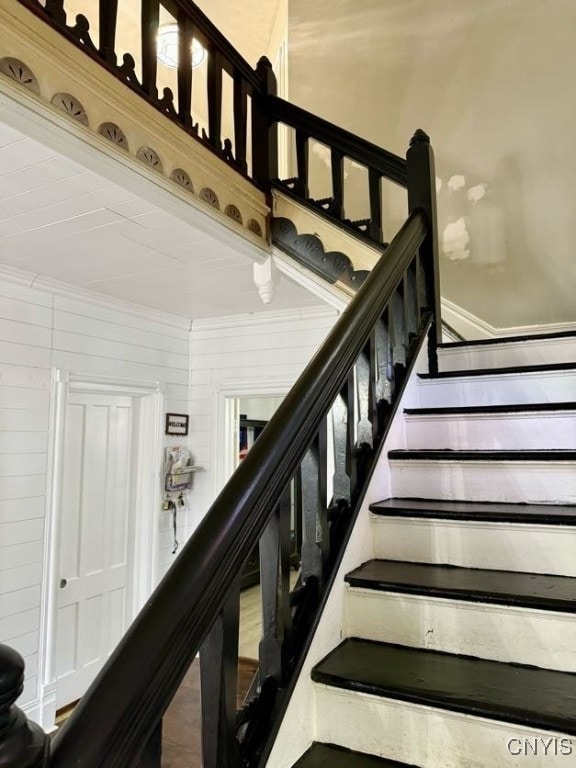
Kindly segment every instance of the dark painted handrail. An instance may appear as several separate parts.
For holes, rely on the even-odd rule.
[[[401,186],[407,186],[407,175],[406,160],[320,117],[281,98],[274,96],[267,100],[269,113],[276,121],[302,130],[311,137],[328,146],[338,151],[343,155],[375,171]]]
[[[379,318],[427,233],[424,213],[414,211],[391,244],[386,259],[381,260],[279,408],[260,437],[214,503],[166,577],[162,581],[62,730],[54,737],[51,768],[126,768],[137,764],[134,758],[148,741],[206,635],[218,615],[244,563],[260,537],[288,479],[292,476]]]

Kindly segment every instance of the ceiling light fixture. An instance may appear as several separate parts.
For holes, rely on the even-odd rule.
[[[179,56],[178,33],[178,25],[175,23],[168,23],[160,26],[158,30],[157,41],[157,58],[161,63],[170,68],[177,68]],[[206,56],[206,51],[199,41],[193,38],[192,45],[192,68],[200,67]]]

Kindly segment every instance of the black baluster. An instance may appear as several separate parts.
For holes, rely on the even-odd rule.
[[[350,432],[352,426],[349,419],[348,409],[349,395],[349,382],[347,381],[336,398],[331,411],[332,419],[332,428],[334,452],[333,503],[337,503],[343,500],[349,504],[351,497],[350,463],[351,449]]]
[[[370,238],[379,243],[383,243],[382,220],[381,175],[371,167],[369,170],[369,189],[370,211],[370,220],[368,232]]]
[[[115,47],[118,7],[118,0],[99,0],[99,51],[105,62],[111,66],[116,66],[117,62]]]
[[[144,90],[151,98],[156,99],[158,95],[156,83],[157,75],[157,40],[159,21],[159,0],[141,0],[141,36],[142,58],[142,85]]]
[[[428,229],[425,239],[420,248],[420,254],[426,276],[427,296],[427,304],[434,314],[429,339],[429,367],[431,372],[438,372],[437,345],[441,340],[441,311],[439,277],[439,259],[436,203],[434,154],[428,137],[425,132],[419,129],[412,137],[407,155],[407,171],[408,205],[410,212],[420,209],[426,214]]]
[[[309,165],[309,137],[303,130],[296,128],[296,147],[297,169],[297,178],[294,189],[295,193],[304,199],[308,199],[309,195],[308,181]]]
[[[64,9],[64,0],[46,0],[45,9],[46,13],[56,22],[62,25],[66,25],[66,13]]]
[[[373,430],[372,417],[375,411],[374,373],[372,347],[372,342],[369,342],[364,348],[357,359],[356,366],[358,417],[356,432],[358,445],[367,444],[369,448],[373,446]]]
[[[48,737],[38,725],[27,720],[25,714],[14,704],[22,692],[24,676],[24,660],[15,650],[0,644],[0,765],[9,768],[48,768]]]
[[[374,342],[376,350],[376,383],[375,387],[377,410],[378,436],[383,437],[392,402],[391,372],[392,368],[389,356],[390,349],[388,329],[384,319],[387,315],[377,321],[374,330]]]
[[[358,454],[356,448],[355,435],[357,406],[354,367],[349,372],[345,389],[346,395],[347,417],[347,452],[348,460],[347,471],[350,478],[350,495],[351,505],[356,502],[360,489],[358,469]]]
[[[178,98],[178,114],[181,122],[189,130],[192,126],[191,106],[192,92],[192,80],[193,76],[192,63],[193,25],[191,19],[181,8],[178,13],[178,41],[179,45],[178,54],[178,71],[177,76]]]
[[[417,306],[416,285],[414,269],[414,261],[408,269],[404,276],[403,281],[404,310],[405,314],[405,323],[409,345],[411,339],[416,335],[417,329],[417,315],[418,311]]]
[[[302,494],[301,490],[302,486],[301,467],[298,467],[292,481],[292,504],[293,526],[293,541],[294,545],[293,549],[292,562],[293,565],[300,565],[303,539],[303,523],[302,500]]]
[[[235,156],[236,165],[243,174],[247,172],[246,152],[247,134],[247,110],[248,88],[247,84],[239,71],[235,70],[234,77],[233,104]]]
[[[403,298],[397,289],[391,298],[389,306],[391,353],[392,362],[394,373],[394,393],[399,388],[403,380],[406,367],[406,349],[407,345]]]
[[[279,686],[282,682],[290,654],[291,631],[290,596],[290,539],[291,489],[289,484],[281,496],[280,504],[275,509],[260,541],[260,572],[262,607],[262,638],[259,645],[259,671],[261,683],[270,678]]]
[[[331,152],[332,193],[333,201],[330,212],[340,220],[344,219],[344,200],[343,177],[343,154],[332,147]]]
[[[301,577],[304,584],[309,577],[314,577],[321,582],[326,561],[329,554],[329,544],[327,514],[327,495],[326,472],[327,438],[326,419],[324,419],[318,432],[301,463],[303,520],[304,536],[302,551]]]
[[[162,744],[162,722],[161,720],[155,729],[150,739],[149,739],[137,768],[161,768]]]
[[[270,62],[265,56],[258,61],[256,72],[261,84],[261,92],[254,93],[252,99],[252,175],[254,180],[267,188],[271,180],[278,178],[278,132],[277,123],[270,118],[269,110],[267,104],[267,96],[276,94],[276,79]]]
[[[228,593],[224,606],[200,649],[200,664],[202,711],[202,748],[204,768],[231,768],[236,764],[237,744],[235,735],[238,663],[239,609],[239,580]]]
[[[222,148],[221,133],[222,111],[222,61],[220,52],[212,45],[209,52],[207,77],[208,99],[208,127],[209,125],[208,138],[209,144],[220,152]]]

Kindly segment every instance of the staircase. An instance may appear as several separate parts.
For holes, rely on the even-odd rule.
[[[312,669],[316,706],[316,740],[293,768],[314,768],[331,765],[340,768],[500,768],[511,766],[565,766],[576,752],[576,401],[576,335],[556,334],[541,337],[443,345],[439,352],[439,374],[419,374],[413,390],[411,407],[404,409],[405,449],[388,451],[392,498],[370,505],[373,557],[346,575],[342,635],[345,639]]]

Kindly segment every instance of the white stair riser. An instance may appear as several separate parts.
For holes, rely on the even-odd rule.
[[[405,594],[348,587],[345,596],[344,631],[346,637],[360,637],[366,639],[508,662],[514,662],[576,673],[576,622],[571,614]]]
[[[576,386],[576,371],[559,371],[496,375],[466,376],[462,377],[431,379],[418,379],[416,390],[419,407],[445,407],[557,402],[570,402],[575,400]]]
[[[576,754],[576,738],[559,733],[544,731],[448,711],[315,684],[317,725],[316,739],[387,758],[428,768],[533,768],[566,768],[573,759],[562,754],[562,749],[571,747]],[[535,740],[541,753],[537,756],[515,755],[524,739]],[[554,745],[549,742],[550,737],[556,737],[557,756],[553,754]],[[544,748],[540,738],[548,745],[548,754],[544,754]]]
[[[512,342],[466,347],[443,348],[438,350],[439,364],[440,371],[494,368],[544,364],[572,363],[576,361],[576,340],[573,336],[565,339],[548,339]]]
[[[502,523],[446,520],[427,520],[411,518],[394,518],[374,515],[372,521],[374,548],[374,557],[385,559],[434,564],[449,564],[472,568],[481,568],[561,575],[576,577],[576,529],[569,526],[551,526],[532,524],[515,525]]]
[[[497,450],[528,450],[567,449],[576,450],[576,411],[558,412],[542,413],[479,414],[453,415],[444,414],[432,415],[407,415],[405,419],[406,447],[410,449]]]
[[[536,461],[525,462],[515,461],[448,461],[404,460],[390,461],[391,471],[392,493],[393,497],[453,500],[506,502],[515,503],[576,504],[576,462]]]

